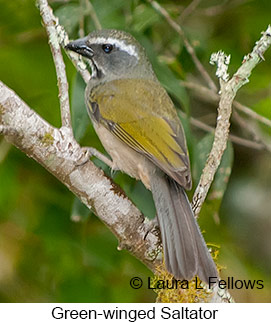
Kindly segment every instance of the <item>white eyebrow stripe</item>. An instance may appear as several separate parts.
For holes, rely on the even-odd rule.
[[[91,38],[91,41],[94,45],[94,43],[99,44],[105,44],[109,43],[121,49],[122,50],[126,51],[129,55],[134,56],[138,59],[138,54],[135,48],[135,46],[126,44],[125,43],[124,41],[116,39],[109,37],[111,38],[100,37],[96,37],[98,38]]]

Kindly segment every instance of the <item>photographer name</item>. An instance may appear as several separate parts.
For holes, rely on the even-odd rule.
[[[217,277],[210,277],[207,285],[209,289],[213,288],[216,283],[220,289],[229,289],[227,290],[236,289],[264,289],[264,284],[263,280],[257,280],[247,279],[249,280],[241,279],[236,279],[233,277],[228,277],[224,280]],[[189,289],[192,285],[196,289],[204,289],[204,287],[201,280],[196,277],[192,281],[184,280],[170,279],[172,280],[156,280],[155,282],[148,276],[148,289],[180,289],[178,288],[185,289]]]

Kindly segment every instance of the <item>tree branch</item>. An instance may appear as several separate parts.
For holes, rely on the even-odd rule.
[[[56,70],[59,92],[60,109],[61,111],[62,126],[66,127],[72,131],[70,110],[68,90],[68,84],[66,75],[65,66],[62,55],[61,50],[58,39],[58,34],[55,27],[58,23],[58,19],[54,16],[52,10],[49,6],[47,0],[38,0],[40,11],[49,39],[49,43],[53,58]]]
[[[43,166],[66,186],[91,210],[103,221],[116,236],[119,240],[120,248],[125,248],[144,263],[153,271],[156,265],[161,263],[161,259],[155,258],[160,250],[160,241],[157,235],[156,229],[144,217],[140,212],[125,195],[120,188],[104,175],[103,171],[98,168],[89,160],[79,167],[80,161],[85,159],[84,151],[78,144],[70,133],[66,131],[67,128],[56,129],[49,124],[32,110],[11,90],[0,81],[0,121],[1,129],[7,140]]]
[[[226,147],[229,134],[230,122],[230,118],[232,110],[232,104],[237,92],[242,86],[248,82],[248,79],[254,67],[263,59],[263,55],[270,46],[271,44],[271,28],[269,25],[261,38],[255,45],[251,53],[245,56],[241,66],[229,81],[229,76],[227,71],[229,62],[229,57],[222,52],[221,51],[212,55],[211,60],[211,64],[217,63],[217,70],[216,74],[219,78],[220,82],[220,100],[218,110],[218,114],[214,140],[213,145],[202,174],[200,180],[193,197],[193,210],[196,216],[198,215],[209,190],[218,166],[219,167],[224,151]]]
[[[58,179],[108,226],[119,241],[119,249],[126,249],[154,272],[161,266],[162,262],[159,256],[161,249],[160,241],[155,221],[148,221],[126,196],[124,192],[105,175],[102,170],[98,168],[89,160],[82,165],[81,160],[85,160],[84,151],[65,128],[58,129],[53,127],[32,110],[11,90],[0,81],[0,129],[8,141],[39,163]],[[232,302],[232,298],[226,289],[222,290],[215,286],[213,292],[207,291],[211,302]]]
[[[67,82],[65,72],[65,68],[59,44],[64,48],[69,42],[69,38],[64,28],[60,25],[57,17],[55,17],[51,8],[48,4],[48,0],[37,0],[40,10],[41,15],[43,18],[47,33],[49,38],[49,42],[54,60],[57,60],[56,67],[57,77],[61,78],[60,79],[60,83],[61,89],[59,94],[60,98],[63,102],[63,109],[62,118],[64,121],[63,125],[66,123],[70,122],[70,117],[66,116],[70,113],[70,108],[68,113],[67,108],[69,100],[66,96],[68,95],[68,87],[65,83]],[[81,75],[86,84],[90,80],[90,74],[86,65],[80,56],[71,51],[66,52],[67,55],[73,63],[77,70]],[[61,99],[62,92],[66,92],[63,99]],[[61,69],[64,68],[64,70]]]

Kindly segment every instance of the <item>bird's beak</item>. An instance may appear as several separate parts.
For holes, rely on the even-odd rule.
[[[83,37],[85,38],[78,39],[69,43],[69,44],[65,46],[65,49],[73,51],[83,56],[88,58],[92,58],[93,56],[93,52],[92,48],[88,45],[87,41],[87,37]]]

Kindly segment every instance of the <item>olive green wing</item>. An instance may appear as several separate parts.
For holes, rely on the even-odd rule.
[[[156,82],[148,80],[129,79],[127,80],[116,80],[98,86],[93,89],[90,94],[88,104],[89,112],[95,117],[97,121],[102,123],[116,136],[136,151],[145,155],[166,173],[187,189],[191,189],[191,181],[189,161],[184,133],[175,109],[171,100],[164,89]]]

